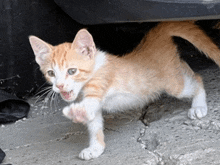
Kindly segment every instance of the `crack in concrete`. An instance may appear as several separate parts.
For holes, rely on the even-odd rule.
[[[140,134],[138,138],[137,137],[137,142],[141,144],[142,148],[146,149],[147,150],[152,151],[156,150],[157,146],[160,144],[158,139],[158,135],[156,133],[149,137],[150,138],[144,139],[143,138],[145,135],[146,131],[148,127],[147,125],[145,128],[140,129]]]

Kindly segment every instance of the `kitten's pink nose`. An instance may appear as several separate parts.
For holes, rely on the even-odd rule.
[[[57,84],[56,87],[61,90],[63,89],[64,85],[65,84]]]

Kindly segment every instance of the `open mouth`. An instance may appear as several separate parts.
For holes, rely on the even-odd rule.
[[[73,98],[73,91],[71,90],[70,92],[60,91],[61,96],[64,100],[71,101]]]

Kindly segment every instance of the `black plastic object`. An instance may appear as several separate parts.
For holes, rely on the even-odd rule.
[[[2,163],[4,159],[6,154],[0,149],[0,165]]]
[[[0,164],[3,165],[13,165],[11,164],[1,164],[3,161],[6,155],[4,151],[3,150],[2,151],[0,147]]]
[[[182,19],[215,19],[220,18],[220,0],[54,0],[65,12],[75,20],[80,23],[85,24],[96,24],[111,23],[130,22],[134,22],[159,21],[169,19],[169,20]]]
[[[30,107],[30,105],[26,102],[20,99],[19,99],[15,96],[8,93],[4,91],[0,90],[0,124],[4,124],[14,122],[22,118],[27,117]]]

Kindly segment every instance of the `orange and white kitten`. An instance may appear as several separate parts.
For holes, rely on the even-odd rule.
[[[187,113],[190,119],[203,118],[207,113],[206,94],[203,85],[202,79],[199,75],[195,74],[185,62],[180,59],[176,46],[173,42],[172,37],[175,36],[180,37],[190,42],[201,51],[220,65],[220,52],[218,48],[206,34],[197,26],[191,22],[162,22],[149,31],[138,46],[130,53],[122,57],[117,57],[104,52],[99,51],[96,47],[91,34],[85,29],[80,30],[72,43],[63,43],[57,46],[53,46],[34,36],[29,37],[30,43],[34,52],[37,62],[47,81],[53,85],[53,90],[61,95],[64,100],[71,104],[63,109],[63,114],[74,122],[86,124],[90,135],[90,146],[80,152],[79,157],[86,160],[96,158],[102,154],[105,148],[103,129],[103,123],[102,110],[113,111],[120,111],[133,108],[142,107],[147,103],[157,98],[160,94],[164,92],[177,98],[192,98],[192,106]],[[80,94],[84,98],[79,102],[75,101]]]

